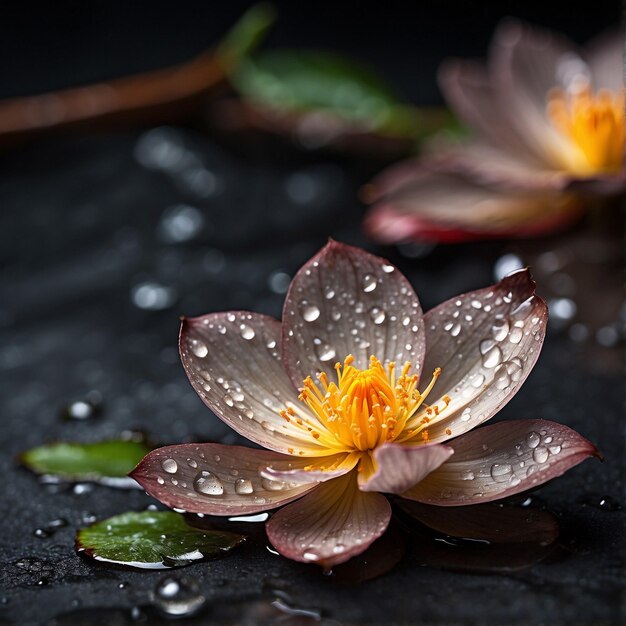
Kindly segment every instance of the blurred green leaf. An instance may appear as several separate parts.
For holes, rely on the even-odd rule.
[[[273,5],[264,2],[253,5],[238,21],[223,38],[218,47],[217,52],[218,56],[228,69],[234,67],[253,50],[259,45],[276,19],[276,12]]]
[[[271,51],[246,58],[234,72],[231,78],[235,86],[243,96],[254,104],[287,113],[326,112],[366,130],[395,136],[412,137],[419,133],[419,119],[415,108],[401,101],[387,84],[366,68],[358,64],[331,53],[310,51],[280,50]]]
[[[198,560],[223,553],[235,547],[244,541],[244,536],[224,531],[200,530],[189,526],[181,515],[170,511],[127,512],[96,523],[91,526],[77,531],[75,548],[78,552],[100,561],[145,569],[162,569],[187,565]]]
[[[127,475],[151,449],[146,443],[132,440],[111,440],[95,443],[75,443],[61,442],[49,444],[34,448],[22,454],[21,462],[34,472],[40,474],[52,475],[60,479],[76,481],[84,480],[104,482],[108,479],[125,479]]]

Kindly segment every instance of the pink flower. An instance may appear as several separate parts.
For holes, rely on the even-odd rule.
[[[449,106],[476,135],[470,142],[436,147],[427,156],[390,167],[366,188],[366,200],[375,204],[364,222],[366,230],[376,240],[387,243],[416,239],[443,241],[509,236],[531,236],[562,227],[578,217],[591,198],[623,192],[626,187],[625,153],[626,143],[626,122],[624,116],[623,35],[606,36],[591,44],[584,53],[560,36],[509,20],[496,30],[487,65],[471,61],[451,60],[440,69],[440,85]]]
[[[211,410],[237,432],[265,449],[207,443],[176,445],[154,450],[131,473],[147,492],[170,507],[197,513],[228,516],[255,513],[285,505],[267,523],[268,538],[280,553],[292,559],[332,566],[362,552],[385,531],[392,511],[382,492],[441,506],[489,502],[544,483],[597,452],[592,444],[568,427],[541,419],[503,422],[475,430],[513,397],[535,364],[544,339],[547,311],[544,301],[536,296],[529,271],[519,271],[493,286],[451,299],[424,315],[416,295],[406,278],[386,261],[361,250],[331,241],[295,275],[284,304],[283,323],[262,315],[239,311],[211,314],[182,321],[179,352],[191,384]]]

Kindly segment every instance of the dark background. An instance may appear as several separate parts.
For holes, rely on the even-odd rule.
[[[234,443],[237,437],[210,415],[187,383],[176,354],[177,317],[227,309],[248,309],[279,316],[283,297],[281,284],[331,236],[367,247],[392,259],[412,281],[426,309],[456,294],[492,283],[494,262],[511,246],[494,243],[425,250],[372,247],[361,235],[357,190],[374,171],[356,159],[321,153],[233,153],[196,130],[178,129],[151,136],[194,153],[220,184],[211,197],[198,197],[173,175],[143,166],[136,157],[144,129],[100,135],[49,139],[0,154],[0,386],[1,444],[0,623],[96,623],[92,608],[106,608],[100,623],[125,623],[154,617],[154,588],[166,573],[110,570],[78,558],[72,550],[74,531],[94,519],[144,508],[152,501],[142,493],[91,487],[44,486],[14,462],[19,452],[50,440],[96,441],[136,427],[160,443],[214,439]],[[266,551],[262,528],[244,529],[254,537],[246,547],[220,560],[195,565],[171,574],[195,584],[208,601],[197,621],[260,625],[287,616],[270,612],[269,601],[284,596],[295,607],[321,612],[328,623],[513,624],[619,624],[624,578],[624,511],[616,510],[624,501],[623,388],[622,368],[594,367],[581,356],[581,347],[552,329],[538,364],[521,392],[502,412],[501,418],[547,418],[568,424],[595,442],[607,458],[603,465],[592,459],[537,493],[536,500],[558,516],[562,529],[559,554],[527,569],[482,562],[476,573],[452,572],[415,549],[388,575],[357,585],[342,585],[311,567],[289,562]],[[102,80],[184,61],[213,43],[250,3],[180,2],[109,2],[3,3],[0,12],[0,97],[24,95]],[[371,2],[334,5],[317,2],[278,2],[279,18],[265,46],[318,47],[344,52],[368,62],[417,105],[439,104],[434,74],[440,60],[449,55],[484,55],[493,27],[502,16],[513,15],[563,31],[580,43],[620,20],[620,3],[603,0],[579,5],[569,2]],[[191,241],[175,244],[163,237],[164,214],[180,202],[197,208],[204,223]],[[64,407],[96,390],[102,397],[102,414],[84,422],[60,420]],[[164,288],[168,302],[155,311],[136,306],[132,293],[148,282]],[[42,539],[33,533],[59,517],[69,524]],[[295,180],[309,184],[305,197],[290,194]]]

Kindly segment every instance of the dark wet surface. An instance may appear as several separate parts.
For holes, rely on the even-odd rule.
[[[182,623],[250,625],[351,624],[619,624],[624,622],[625,545],[623,337],[623,248],[600,264],[578,235],[531,245],[489,243],[434,249],[415,245],[373,250],[390,258],[411,279],[425,309],[459,293],[493,283],[495,269],[520,257],[536,266],[540,294],[552,299],[555,316],[540,360],[522,389],[496,419],[545,418],[568,424],[595,443],[605,456],[604,464],[592,459],[533,494],[515,500],[523,541],[495,542],[474,523],[470,537],[458,539],[444,534],[460,528],[449,520],[435,533],[400,509],[389,532],[364,554],[326,574],[318,567],[289,562],[268,549],[262,523],[234,522],[227,527],[251,537],[225,557],[170,571],[133,571],[104,566],[77,556],[73,548],[76,529],[114,515],[155,505],[141,490],[120,490],[98,485],[45,485],[15,463],[18,453],[51,440],[98,441],[137,429],[159,444],[210,440],[239,444],[241,440],[206,409],[187,381],[177,354],[178,317],[228,309],[249,309],[278,317],[291,275],[330,237],[363,246],[357,190],[377,169],[349,158],[292,152],[279,145],[244,144],[222,149],[194,130],[168,129],[46,142],[0,155],[0,624],[152,624],[187,615]],[[96,3],[61,11],[55,3],[37,13],[9,10],[0,21],[2,97],[35,93],[164,66],[188,59],[217,38],[250,3],[176,3],[141,4]],[[282,17],[269,45],[327,47],[352,54],[377,67],[413,101],[427,105],[440,103],[434,79],[437,64],[446,54],[483,55],[495,22],[506,12],[564,29],[580,43],[622,15],[620,3],[604,0],[582,15],[565,2],[545,3],[539,12],[526,2],[459,3],[455,12],[445,3],[425,2],[421,21],[396,18],[404,3],[373,7],[356,29],[352,9],[319,3],[278,3]],[[594,224],[595,249],[611,250],[616,242],[602,244],[607,228]],[[621,235],[624,222],[616,219],[611,230]],[[577,271],[576,261],[592,258]],[[554,264],[566,249],[566,262]]]
[[[237,523],[232,530],[250,532],[251,540],[225,557],[169,572],[141,572],[107,568],[76,556],[73,549],[74,534],[82,525],[126,511],[145,509],[153,501],[140,490],[125,491],[94,485],[43,485],[13,461],[21,451],[51,440],[97,441],[137,428],[159,443],[213,440],[234,444],[238,437],[210,414],[188,384],[176,352],[178,317],[228,309],[248,309],[279,316],[289,276],[331,236],[340,240],[363,245],[358,226],[361,211],[355,193],[370,173],[338,158],[316,155],[258,159],[230,154],[192,131],[170,129],[44,144],[0,157],[1,248],[0,345],[1,448],[0,623],[156,623],[166,615],[187,614],[190,623],[256,624],[457,623],[618,623],[624,580],[624,502],[623,381],[621,367],[593,368],[584,357],[584,345],[553,328],[540,359],[524,387],[497,418],[543,418],[563,422],[595,442],[606,461],[589,460],[538,492],[540,502],[525,503],[553,513],[561,533],[551,546],[447,540],[400,516],[394,530],[370,553],[326,576],[319,568],[290,562],[268,551],[261,523]],[[449,297],[493,282],[493,265],[510,247],[491,243],[430,251],[415,247],[372,249],[391,258],[412,281],[426,309]],[[620,345],[602,348],[600,360],[621,363]]]

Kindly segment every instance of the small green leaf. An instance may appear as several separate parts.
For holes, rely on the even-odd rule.
[[[63,442],[49,444],[34,448],[21,455],[21,462],[34,472],[41,475],[51,475],[61,480],[76,481],[93,481],[114,485],[127,480],[127,475],[151,449],[144,442],[129,440],[110,440],[101,442],[84,444]]]
[[[252,58],[246,58],[235,71],[232,77],[233,82],[242,95],[255,104],[281,111],[298,112],[325,111],[367,130],[398,136],[413,136],[420,130],[414,107],[401,101],[387,84],[366,68],[356,63],[327,52],[279,50],[259,54]]]
[[[99,561],[143,569],[162,569],[187,565],[193,562],[228,551],[244,541],[245,536],[224,531],[202,530],[189,526],[181,515],[170,511],[144,511],[124,513],[96,523],[89,527],[79,530],[77,534],[75,547],[78,553],[86,555]]]
[[[258,46],[276,19],[276,12],[272,4],[263,2],[254,5],[249,9],[244,14],[223,38],[218,47],[217,54],[227,68],[235,66],[245,57]]]

